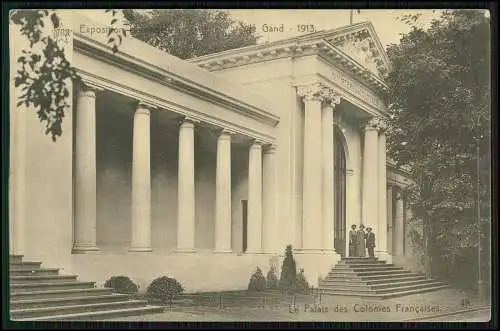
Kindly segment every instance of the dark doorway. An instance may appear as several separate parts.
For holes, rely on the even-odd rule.
[[[246,252],[247,248],[247,214],[248,200],[241,200],[242,210],[242,229],[243,233],[242,234],[242,252]]]
[[[337,253],[342,256],[346,256],[346,175],[346,159],[343,141],[343,134],[335,127],[334,134],[334,176],[335,180],[334,185],[334,204],[335,208],[334,223],[334,247]]]

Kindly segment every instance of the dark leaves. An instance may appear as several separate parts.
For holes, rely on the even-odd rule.
[[[257,39],[255,26],[232,20],[228,12],[217,10],[213,11],[194,9],[184,10],[162,9],[153,11],[149,17],[132,10],[124,10],[124,15],[131,24],[130,32],[132,36],[173,55],[184,59],[256,44]]]

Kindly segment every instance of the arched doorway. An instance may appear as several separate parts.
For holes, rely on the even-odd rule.
[[[345,257],[346,245],[346,155],[343,140],[344,139],[342,134],[338,128],[334,128],[334,192],[334,247],[337,253]]]

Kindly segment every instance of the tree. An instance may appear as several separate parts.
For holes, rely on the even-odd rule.
[[[279,286],[284,292],[293,291],[296,283],[297,273],[296,267],[296,263],[293,256],[293,252],[292,245],[287,245],[285,252],[285,257],[282,264]]]
[[[51,135],[53,142],[62,134],[62,123],[66,109],[70,106],[67,101],[69,96],[67,85],[68,79],[77,82],[81,79],[66,57],[63,49],[47,30],[47,20],[55,30],[60,26],[60,18],[55,10],[14,10],[10,17],[11,22],[19,28],[21,35],[29,40],[29,48],[22,50],[22,55],[16,60],[20,67],[16,72],[15,81],[15,87],[20,89],[22,93],[16,105],[18,107],[24,104],[26,108],[31,107],[36,111],[40,121],[45,127],[45,135]],[[118,52],[118,48],[122,41],[122,37],[126,35],[126,29],[116,29],[118,10],[105,10],[112,15],[108,37],[108,42],[111,46],[114,53]]]
[[[256,44],[258,38],[255,34],[255,26],[231,19],[229,13],[225,11],[213,10],[185,9],[158,9],[147,13],[131,10],[124,10],[124,15],[130,23],[130,30],[132,36],[177,57],[185,59]]]
[[[400,166],[409,167],[415,179],[415,183],[407,191],[415,220],[422,220],[424,225],[424,237],[419,239],[425,254],[431,257],[431,271],[441,276],[467,274],[472,282],[471,266],[479,257],[473,253],[478,247],[478,235],[487,236],[490,222],[490,155],[491,151],[490,138],[490,23],[484,12],[475,10],[451,10],[443,12],[440,18],[433,21],[427,30],[417,25],[418,17],[404,18],[412,27],[411,31],[402,36],[399,44],[390,45],[387,50],[393,69],[386,78],[389,89],[390,118],[388,122],[388,154]],[[482,248],[486,255],[489,250]],[[489,260],[483,256],[482,261]],[[482,216],[478,221],[478,213]]]

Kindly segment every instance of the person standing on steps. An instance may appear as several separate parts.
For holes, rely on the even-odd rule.
[[[356,226],[354,223],[351,227],[351,229],[349,232],[349,257],[356,257],[357,255],[357,241],[356,230]]]
[[[366,257],[366,248],[365,244],[366,234],[364,230],[364,226],[362,223],[359,227],[359,229],[356,234],[357,242],[357,257]]]
[[[375,239],[375,235],[372,231],[372,229],[371,227],[367,227],[366,241],[366,245],[368,252],[368,254],[370,258],[374,258]]]

